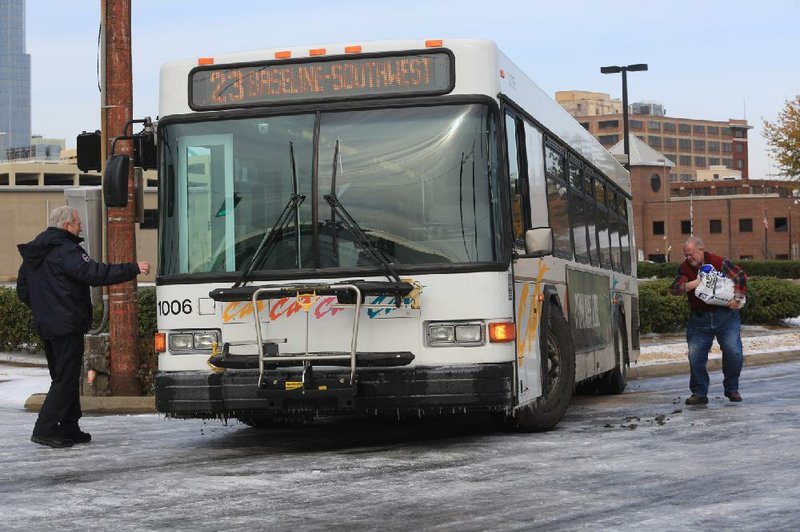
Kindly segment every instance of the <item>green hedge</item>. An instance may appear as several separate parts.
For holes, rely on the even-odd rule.
[[[742,261],[733,261],[737,264],[750,276],[755,277],[775,277],[785,279],[800,279],[800,261],[765,261],[746,260]],[[667,278],[672,279],[676,274],[679,264],[677,263],[659,263],[639,262],[637,268],[637,274],[640,279],[663,278]]]
[[[742,322],[746,324],[778,324],[780,320],[800,316],[800,285],[791,281],[774,277],[751,277],[748,282],[747,303],[741,312]],[[672,279],[659,279],[651,281],[643,281],[639,283],[639,300],[640,334],[655,332],[660,333],[681,331],[685,328],[688,317],[688,306],[685,296],[672,296],[668,290]]]

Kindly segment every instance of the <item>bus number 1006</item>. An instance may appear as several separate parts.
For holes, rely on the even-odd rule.
[[[193,309],[190,299],[181,300],[170,300],[160,301],[158,304],[159,315],[163,316],[185,314],[191,314]]]

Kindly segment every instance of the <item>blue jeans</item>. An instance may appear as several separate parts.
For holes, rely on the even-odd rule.
[[[690,389],[693,395],[707,396],[709,385],[709,375],[707,369],[708,354],[715,336],[720,346],[722,351],[722,363],[724,379],[723,383],[724,391],[729,392],[738,391],[739,383],[739,378],[743,364],[743,350],[740,332],[740,316],[739,311],[722,307],[718,310],[709,312],[691,311],[686,333],[690,371]]]

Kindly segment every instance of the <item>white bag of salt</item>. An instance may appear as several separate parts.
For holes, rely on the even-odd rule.
[[[735,292],[734,281],[716,270],[711,264],[704,264],[698,273],[698,278],[701,282],[695,290],[695,295],[704,302],[711,305],[720,306],[727,306],[730,301],[734,298]],[[740,306],[745,305],[743,300]]]

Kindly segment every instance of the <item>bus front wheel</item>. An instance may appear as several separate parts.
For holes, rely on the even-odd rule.
[[[549,319],[546,336],[542,346],[542,356],[546,357],[542,366],[544,374],[542,380],[542,395],[534,401],[516,409],[511,420],[513,429],[520,432],[540,432],[552,429],[564,415],[573,394],[575,381],[575,358],[571,348],[569,327],[559,307],[553,304],[549,309]]]

